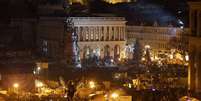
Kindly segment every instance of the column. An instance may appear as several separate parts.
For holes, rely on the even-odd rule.
[[[123,26],[122,28],[123,36],[123,40],[125,40],[125,30]]]
[[[118,39],[120,42],[121,36],[121,27],[118,27]]]
[[[122,33],[123,35],[122,31],[122,27],[120,27],[120,40],[122,40]]]
[[[125,40],[125,27],[122,28],[123,32],[123,40]]]
[[[110,56],[114,58],[114,47],[111,47],[110,45]]]
[[[124,40],[126,40],[126,30],[124,25],[123,30],[124,36]]]
[[[98,26],[98,31],[99,37],[99,41],[101,41],[101,28],[102,27]]]
[[[91,41],[91,26],[89,26],[88,29],[88,40]]]
[[[115,32],[114,34],[115,30],[115,27],[112,27],[112,41],[114,41],[115,37]]]
[[[85,41],[86,35],[86,27],[84,25],[82,28],[82,33],[83,41]]]
[[[104,29],[104,41],[106,41],[107,37],[106,33],[107,35],[107,26],[105,26]]]
[[[91,27],[91,36],[92,34],[91,40],[94,41],[95,39],[95,27]]]
[[[89,30],[89,41],[91,41],[92,28],[90,25]]]
[[[109,33],[108,31],[109,37],[109,42],[111,39],[111,33],[112,35],[111,30],[111,26],[109,26]]]
[[[84,34],[85,38],[85,41],[88,40],[87,34],[88,35],[89,34],[89,30],[87,26],[85,28],[85,36]]]
[[[116,29],[116,25],[114,28],[114,41],[116,41],[116,36],[117,32]]]
[[[87,41],[89,37],[89,29],[87,25],[85,28],[85,41]]]
[[[80,26],[76,27],[78,28],[77,31],[78,37],[78,41],[80,41],[80,37],[81,35],[80,30]]]

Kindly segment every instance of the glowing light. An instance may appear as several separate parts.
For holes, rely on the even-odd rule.
[[[104,97],[107,98],[108,96],[109,95],[105,94]]]
[[[128,87],[131,88],[132,88],[132,86],[129,82]]]
[[[19,84],[18,83],[14,83],[13,86],[14,88],[18,88],[19,86]]]
[[[155,60],[158,60],[159,59],[156,55],[155,58]]]
[[[111,98],[115,99],[119,97],[119,94],[115,93],[112,93],[111,96]]]
[[[89,97],[91,97],[97,94],[89,94]]]
[[[125,59],[126,58],[126,54],[125,51],[121,51],[120,57],[120,61],[121,59]]]
[[[145,58],[143,56],[142,61],[145,61]]]
[[[90,81],[89,84],[90,89],[91,88],[95,88],[95,82],[94,81]]]
[[[112,58],[111,60],[112,64],[114,61]]]
[[[36,74],[36,71],[33,71],[33,74]]]
[[[187,61],[189,61],[189,56],[187,54],[185,57],[186,62]]]
[[[180,19],[178,20],[179,24],[183,24],[182,25],[184,24]]]
[[[36,87],[43,87],[45,85],[41,82],[38,82],[36,85]]]
[[[41,69],[41,67],[37,67],[37,70],[40,71]]]
[[[155,87],[154,89],[153,87],[152,91],[156,91]]]
[[[173,59],[173,55],[171,54],[169,55],[170,59]]]
[[[105,1],[112,4],[120,3],[125,2],[130,2],[130,0],[103,0]]]
[[[66,93],[64,96],[64,98],[67,98],[68,97]]]
[[[179,14],[183,12],[182,11],[178,11]]]
[[[155,60],[154,59],[154,57],[151,57],[151,61]]]
[[[145,45],[145,49],[150,49],[150,45]]]

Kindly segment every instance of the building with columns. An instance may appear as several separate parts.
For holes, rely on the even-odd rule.
[[[123,52],[126,44],[126,22],[125,18],[119,17],[71,17],[71,19],[73,19],[75,30],[78,35],[78,45],[80,49],[80,58],[82,59],[86,59],[92,57],[96,57],[100,59],[104,59],[108,57],[111,58],[117,59],[120,58],[122,50]]]
[[[190,32],[191,32],[189,36],[189,49],[190,61],[189,70],[188,79],[189,89],[197,92],[201,92],[201,43],[200,45],[201,41],[201,2],[189,2],[190,10],[189,17],[190,17],[189,21],[190,25]]]

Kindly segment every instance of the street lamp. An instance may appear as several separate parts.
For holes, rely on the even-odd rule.
[[[13,86],[14,90],[13,88],[14,92],[17,94],[17,98],[19,101],[19,90],[18,92],[19,84],[18,83],[14,83]]]
[[[111,94],[111,98],[116,99],[119,97],[119,94],[114,92],[114,93]]]
[[[18,83],[15,83],[14,82],[13,87],[17,89],[19,86],[19,84]]]
[[[95,89],[95,82],[94,81],[90,81],[89,83],[89,87],[93,89],[94,87]]]
[[[37,68],[38,73],[41,69],[41,67],[37,67]]]
[[[38,82],[36,85],[36,87],[39,87],[37,88],[42,87],[43,87],[43,83],[42,82]]]

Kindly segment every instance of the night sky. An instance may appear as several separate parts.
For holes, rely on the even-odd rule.
[[[126,17],[129,22],[129,24],[138,25],[142,23],[142,22],[146,25],[152,25],[154,21],[155,23],[156,21],[162,26],[166,26],[171,23],[172,24],[176,26],[177,26],[177,19],[182,19],[186,24],[186,26],[188,26],[187,22],[188,18],[188,10],[187,1],[185,0],[138,0],[137,2],[125,3],[121,3],[113,5],[112,5],[100,0],[89,0],[89,2],[87,6],[81,5],[76,3],[71,6],[72,7],[71,11],[72,15],[70,16],[100,16],[95,14],[100,13],[105,13],[109,15],[116,16],[122,16]],[[41,16],[37,13],[41,11],[39,11],[38,6],[48,4],[53,5],[57,4],[57,5],[61,4],[62,5],[63,0],[10,0],[1,0],[0,2],[1,20],[6,21],[13,17],[36,17]],[[50,15],[59,16],[65,16],[65,14],[59,13],[52,14]],[[178,15],[178,11],[180,12]]]

